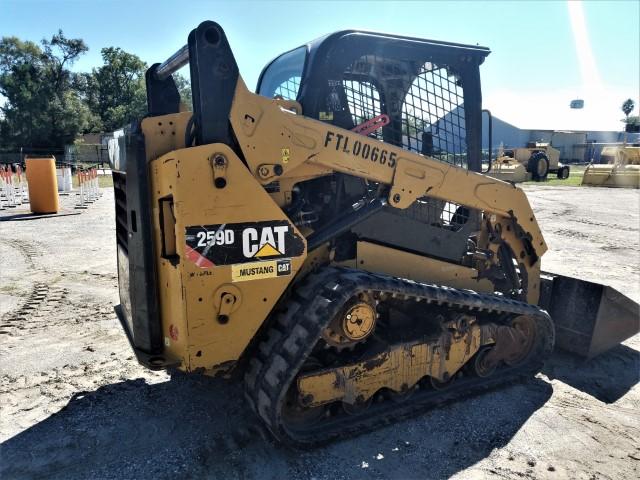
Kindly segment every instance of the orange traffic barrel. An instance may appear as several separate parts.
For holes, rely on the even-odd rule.
[[[30,208],[33,213],[57,213],[59,209],[59,201],[55,162],[55,156],[48,156],[46,157],[26,157],[26,172],[29,192]]]

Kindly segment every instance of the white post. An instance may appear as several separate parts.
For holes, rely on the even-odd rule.
[[[88,177],[89,197],[89,201],[93,203],[95,200],[95,195],[93,177],[93,169],[88,170]]]
[[[97,185],[97,171],[94,167],[91,171],[91,177],[92,197],[92,201],[93,201],[97,200],[98,196]]]
[[[16,165],[16,174],[15,176],[16,182],[14,186],[14,193],[15,201],[16,205],[22,205],[23,201],[22,192],[22,179],[20,173],[20,167]]]
[[[0,210],[5,210],[6,208],[4,204],[9,202],[7,200],[6,202],[5,187],[5,171],[3,166],[0,166]]]
[[[13,208],[16,206],[15,191],[13,183],[13,175],[10,164],[6,173],[7,184],[6,182],[6,193],[8,197],[8,207]]]
[[[89,171],[84,171],[83,174],[83,181],[85,197],[85,203],[91,203],[90,186],[90,184]]]
[[[77,170],[77,175],[79,188],[79,192],[77,193],[78,197],[78,202],[75,207],[77,209],[86,209],[87,207],[85,203],[85,189],[84,174],[81,170]]]
[[[89,194],[88,190],[87,173],[84,171],[82,171],[82,201],[85,206],[89,203]]]
[[[28,182],[26,176],[23,171],[21,166],[18,166],[18,176],[19,174],[21,188],[20,195],[23,203],[29,203],[28,190]],[[24,173],[24,178],[23,176]]]
[[[101,195],[101,193],[99,189],[99,173],[97,167],[96,169],[95,167],[94,172],[95,180],[94,178],[95,186],[96,198],[99,198]]]

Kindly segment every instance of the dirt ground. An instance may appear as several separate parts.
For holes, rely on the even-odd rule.
[[[74,197],[62,199],[68,216],[24,220],[16,210],[0,213],[0,304],[0,478],[93,478],[356,479],[519,478],[636,479],[640,477],[640,335],[587,364],[565,354],[556,354],[536,378],[454,404],[360,437],[344,440],[313,451],[291,451],[262,438],[242,395],[241,386],[203,377],[173,377],[147,371],[137,364],[112,309],[118,303],[112,191],[105,188],[103,197],[84,211],[73,210]],[[543,269],[607,283],[640,302],[640,196],[637,191],[571,187],[525,186],[551,250],[544,258]]]

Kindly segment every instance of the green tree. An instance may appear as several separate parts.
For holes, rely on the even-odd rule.
[[[53,138],[57,139],[64,144],[72,143],[78,133],[88,131],[95,120],[87,105],[82,101],[77,86],[77,74],[70,72],[67,67],[74,63],[81,55],[87,52],[88,48],[82,39],[67,39],[60,29],[58,34],[54,35],[51,40],[42,42],[45,56],[48,60],[45,79],[51,90],[51,97],[49,107],[51,122],[51,134]]]
[[[114,46],[101,49],[103,64],[88,73],[72,73],[69,68],[88,48],[81,39],[68,39],[61,30],[49,40],[44,40],[39,44],[14,37],[4,37],[0,42],[0,94],[6,98],[4,105],[0,107],[0,145],[12,147],[60,147],[73,142],[78,133],[112,131],[146,115],[147,111],[144,76],[147,66],[139,57]],[[189,79],[175,73],[174,78],[184,105],[188,110],[193,109]]]
[[[33,42],[29,41],[22,41],[16,37],[3,37],[0,43],[0,71],[4,72],[11,69],[15,64],[36,63],[42,60],[43,53],[39,46]]]
[[[181,99],[181,103],[191,112],[193,108],[192,97],[190,80],[184,76],[176,72],[173,76],[175,82]]]
[[[91,110],[97,114],[100,119],[100,125],[103,130],[108,132],[120,128],[135,119],[143,117],[147,111],[144,77],[147,66],[139,57],[116,47],[108,47],[101,50],[104,65],[93,69],[92,74],[83,76],[82,80],[85,88],[85,99]]]
[[[87,51],[87,47],[81,39],[68,39],[61,30],[49,40],[42,40],[41,45],[28,41],[23,41],[15,37],[3,37],[0,41],[0,94],[6,98],[4,105],[0,109],[2,118],[0,120],[0,140],[3,145],[14,147],[25,146],[59,148],[73,140],[79,132],[87,131],[92,121],[92,114],[82,100],[76,88],[76,75],[68,69],[81,55]]]

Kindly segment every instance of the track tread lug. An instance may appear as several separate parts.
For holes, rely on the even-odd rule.
[[[282,375],[286,370],[288,366],[289,366],[287,362],[280,354],[276,354],[273,358],[272,362],[266,372],[264,377],[267,383],[273,388],[277,387],[277,386],[281,379]]]

